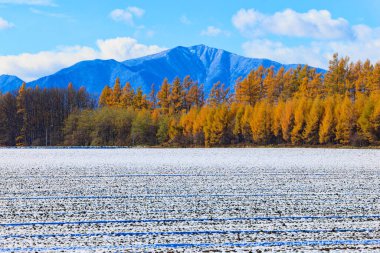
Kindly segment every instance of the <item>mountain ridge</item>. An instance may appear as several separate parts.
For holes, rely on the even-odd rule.
[[[5,91],[5,92],[14,90],[13,87],[20,87],[24,81],[17,77],[18,76],[4,74],[2,75],[0,75],[0,92]]]
[[[273,66],[276,71],[283,66],[285,69],[294,68],[300,64],[282,64],[278,62],[267,59],[248,58],[225,50],[210,47],[201,44],[188,47],[180,46],[150,55],[120,62],[112,59],[106,60],[102,60],[98,59],[94,60],[81,61],[69,67],[61,69],[55,73],[27,83],[28,87],[53,88],[51,87],[64,88],[71,82],[76,89],[84,85],[90,94],[99,95],[105,85],[113,86],[114,81],[119,77],[122,84],[130,82],[134,89],[141,87],[144,93],[149,93],[152,83],[157,91],[165,77],[171,82],[176,77],[183,78],[189,74],[194,81],[204,84],[205,94],[208,94],[212,86],[215,82],[220,81],[233,90],[236,80],[240,77],[244,78],[252,70],[262,65],[267,68]],[[5,92],[10,91],[12,87],[15,91],[21,84],[18,77],[11,86],[8,80],[7,85],[3,85],[0,78],[0,91]],[[322,69],[316,68],[318,72],[326,72]]]

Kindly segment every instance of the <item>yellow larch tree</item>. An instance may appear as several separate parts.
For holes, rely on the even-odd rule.
[[[253,141],[258,144],[265,144],[269,143],[271,135],[271,107],[267,100],[264,100],[257,103],[256,104],[253,110],[253,114],[250,123],[252,134]]]
[[[224,144],[229,144],[227,143],[228,137],[229,124],[231,121],[229,110],[227,105],[223,104],[223,105],[216,107],[212,108],[208,115],[205,126],[204,125],[205,144],[207,147],[216,146]]]
[[[323,113],[321,121],[319,128],[319,143],[322,144],[332,143],[334,140],[335,136],[334,132],[335,124],[335,117],[334,113],[335,109],[334,106],[334,102],[335,100],[333,96],[329,96],[325,101],[324,99],[323,108]]]
[[[99,98],[99,105],[100,107],[109,106],[110,104],[112,94],[112,90],[107,84],[103,89]]]
[[[119,107],[121,106],[121,102],[120,100],[122,93],[121,87],[120,84],[120,79],[118,78],[116,78],[115,83],[113,87],[113,88],[112,92],[109,106]]]
[[[285,142],[289,142],[291,137],[291,131],[293,127],[294,123],[294,104],[293,100],[287,100],[283,109],[281,121],[281,129],[282,137]]]
[[[170,97],[170,111],[175,114],[181,112],[184,107],[184,99],[182,83],[178,77],[173,81]]]
[[[306,118],[305,115],[308,110],[310,102],[304,97],[299,98],[301,99],[296,100],[296,102],[297,106],[295,107],[294,116],[294,126],[291,132],[291,140],[292,144],[302,144],[303,142],[303,136],[302,136],[306,122]]]
[[[165,78],[157,95],[158,100],[158,104],[160,107],[164,112],[164,113],[168,113],[169,112],[170,100],[171,87],[169,83],[168,82],[167,78]]]
[[[304,141],[308,144],[318,144],[319,140],[319,128],[323,113],[323,105],[321,100],[319,96],[313,100],[311,108],[308,111],[306,117],[306,123],[305,128],[303,133],[303,137]]]
[[[337,124],[335,129],[336,141],[342,144],[346,145],[350,143],[354,128],[355,128],[355,113],[354,106],[349,95],[350,94],[346,94],[341,102],[337,108],[336,113]]]
[[[282,118],[285,105],[285,104],[283,100],[279,100],[278,103],[273,105],[272,114],[273,114],[272,119],[271,129],[274,136],[277,140],[277,142],[281,142],[282,138],[281,123]]]
[[[133,107],[133,103],[135,95],[135,93],[130,83],[128,81],[123,88],[121,93],[120,100],[121,106],[125,108]]]

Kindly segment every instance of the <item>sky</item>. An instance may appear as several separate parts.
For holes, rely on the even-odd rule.
[[[155,53],[178,46],[189,46],[201,44],[227,50],[234,53],[253,58],[265,58],[284,63],[300,63],[327,69],[329,60],[335,51],[342,56],[349,56],[353,61],[369,59],[376,63],[380,58],[380,1],[376,0],[259,0],[106,0],[0,0],[0,74],[16,75],[27,82],[55,72],[83,60],[104,59],[126,60]]]

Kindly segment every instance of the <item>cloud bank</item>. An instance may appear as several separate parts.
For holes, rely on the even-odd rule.
[[[246,35],[258,37],[268,34],[296,37],[304,37],[320,39],[347,39],[352,38],[353,32],[347,20],[343,19],[344,18],[333,19],[329,11],[325,10],[317,10],[313,9],[303,13],[299,13],[291,9],[287,9],[281,12],[277,12],[272,15],[266,15],[253,9],[240,9],[232,18],[232,22],[237,29]]]
[[[328,61],[336,51],[342,56],[349,56],[353,61],[369,59],[375,61],[380,60],[380,28],[372,28],[363,24],[355,25],[351,25],[348,21],[343,18],[333,18],[330,12],[326,10],[312,10],[302,13],[289,9],[269,15],[257,11],[253,9],[240,9],[232,18],[232,25],[248,40],[241,45],[246,56],[261,58],[269,58],[284,63],[305,63],[313,66],[327,68],[328,66]],[[300,44],[293,43],[302,37]],[[293,40],[290,45],[289,40]]]
[[[43,76],[51,74],[61,69],[72,65],[80,61],[98,59],[114,59],[120,61],[144,56],[165,50],[166,49],[155,45],[146,45],[139,43],[136,39],[129,37],[120,37],[116,38],[96,41],[97,47],[95,48],[83,46],[64,46],[51,51],[42,51],[34,54],[26,53],[15,55],[0,56],[0,74],[6,74],[15,75],[26,81],[31,81]]]

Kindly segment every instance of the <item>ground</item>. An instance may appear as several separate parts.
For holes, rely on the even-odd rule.
[[[323,249],[341,251],[369,251],[380,250],[380,150],[255,148],[257,149],[0,149],[0,252],[48,251],[78,252],[153,251],[161,250],[176,251],[209,251],[213,250],[236,251],[318,251]]]

